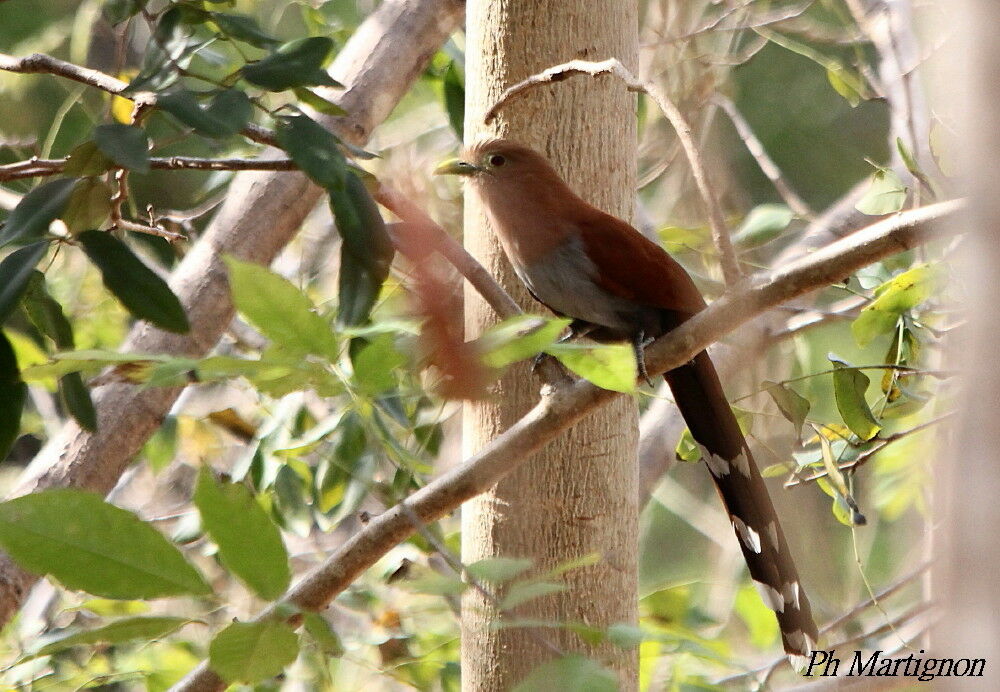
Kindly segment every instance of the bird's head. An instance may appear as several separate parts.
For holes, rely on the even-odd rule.
[[[489,139],[467,148],[461,157],[442,162],[435,170],[435,174],[450,174],[463,176],[482,183],[506,181],[528,181],[543,176],[558,179],[558,175],[544,156],[527,147],[505,139]]]

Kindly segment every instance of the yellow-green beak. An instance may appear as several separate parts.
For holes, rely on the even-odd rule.
[[[478,166],[458,158],[454,158],[442,162],[433,171],[434,175],[455,175],[468,176],[476,174],[481,170]]]

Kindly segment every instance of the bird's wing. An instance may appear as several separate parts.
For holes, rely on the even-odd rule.
[[[586,252],[601,270],[595,281],[606,291],[627,300],[675,312],[685,316],[693,315],[705,307],[704,298],[684,268],[665,251],[628,224],[610,215],[592,208],[575,221],[581,233]]]

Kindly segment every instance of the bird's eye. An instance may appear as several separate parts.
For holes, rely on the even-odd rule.
[[[504,156],[497,154],[493,154],[488,157],[488,162],[491,166],[496,167],[502,166],[507,162]]]

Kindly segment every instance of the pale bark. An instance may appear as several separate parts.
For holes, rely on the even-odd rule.
[[[503,108],[489,127],[483,124],[483,115],[506,87],[547,67],[573,59],[603,60],[614,56],[634,71],[637,52],[637,8],[635,2],[475,0],[468,7],[466,137],[469,142],[488,135],[502,134],[544,152],[576,191],[600,208],[625,219],[631,218],[635,183],[635,98],[618,79],[580,80],[541,87]],[[597,564],[571,571],[561,578],[568,588],[562,593],[534,600],[503,618],[529,617],[553,623],[584,623],[597,628],[636,621],[637,560],[636,409],[631,399],[618,397],[611,405],[580,422],[490,490],[463,507],[463,562],[496,556],[532,558],[536,574],[594,552],[601,556]],[[502,620],[493,604],[471,589],[463,602],[462,673],[465,690],[508,690],[556,650],[595,656],[618,674],[624,690],[636,687],[637,653],[607,644],[593,648],[565,629],[496,628]],[[464,449],[471,456],[507,430],[538,400],[538,381],[523,365],[512,369],[499,383],[495,400],[467,405],[464,422]],[[472,197],[466,199],[466,246],[529,311],[545,311],[519,285]],[[466,336],[473,338],[497,319],[476,293],[466,290]]]
[[[222,209],[169,281],[185,306],[192,328],[188,335],[171,335],[143,324],[133,330],[123,350],[201,355],[212,349],[234,314],[221,255],[226,254],[267,265],[290,239],[320,196],[320,190],[299,172],[241,173],[234,179]],[[323,121],[348,142],[364,144],[376,125],[382,122],[462,18],[463,3],[458,0],[391,0],[383,3],[358,29],[330,67],[332,75],[348,87],[336,100],[350,115]],[[181,389],[144,388],[114,383],[96,389],[93,394],[98,414],[98,432],[90,434],[71,423],[38,454],[14,494],[22,494],[50,487],[76,486],[104,493],[110,491],[137,452],[158,427],[180,393]],[[13,616],[36,577],[23,571],[5,556],[0,557],[0,624]]]
[[[944,543],[935,562],[935,597],[945,602],[945,614],[932,639],[933,655],[957,658],[986,658],[985,677],[943,679],[946,689],[972,690],[995,689],[1000,661],[1000,589],[996,580],[1000,564],[1000,542],[997,537],[1000,520],[1000,365],[997,354],[997,339],[1000,332],[1000,270],[1000,206],[995,171],[1000,155],[1000,83],[997,79],[1000,50],[996,29],[1000,20],[1000,5],[993,0],[969,0],[958,3],[959,26],[951,28],[969,53],[950,60],[948,82],[964,82],[964,93],[956,94],[951,83],[939,88],[939,106],[963,114],[961,137],[965,146],[966,180],[972,193],[970,213],[961,223],[969,232],[959,274],[965,294],[966,333],[950,349],[951,360],[965,372],[964,393],[960,401],[961,420],[955,427],[954,442],[935,464],[936,518],[944,523]],[[953,12],[951,3],[942,6]]]

